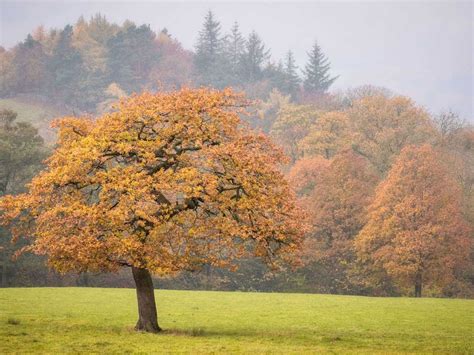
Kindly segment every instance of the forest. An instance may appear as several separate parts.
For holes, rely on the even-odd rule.
[[[254,168],[260,178],[253,179],[238,169],[241,179],[265,196],[265,184],[272,187],[281,173],[281,190],[272,189],[274,195],[250,205],[255,212],[264,201],[273,213],[286,221],[286,227],[271,229],[280,239],[292,245],[300,243],[293,229],[304,235],[294,261],[277,269],[266,265],[258,248],[255,253],[244,253],[234,267],[228,268],[221,254],[189,264],[162,266],[167,271],[153,279],[160,288],[177,289],[267,291],[389,296],[474,297],[474,127],[451,109],[433,114],[410,98],[371,84],[336,92],[330,90],[338,76],[316,38],[312,47],[307,49],[307,63],[299,69],[291,50],[277,62],[273,61],[270,50],[256,31],[244,37],[237,21],[228,32],[224,32],[217,15],[210,11],[205,16],[194,49],[185,49],[169,30],[154,31],[147,25],[126,21],[122,24],[112,23],[99,14],[58,29],[39,27],[11,49],[0,48],[0,98],[6,100],[20,99],[48,106],[69,120],[64,124],[54,123],[61,133],[52,140],[40,135],[44,122],[25,122],[21,114],[3,104],[0,113],[0,198],[0,210],[16,210],[8,196],[21,196],[34,176],[49,165],[60,164],[83,167],[79,159],[85,150],[59,155],[57,145],[74,146],[74,134],[88,134],[99,143],[103,131],[120,138],[124,127],[115,127],[111,117],[121,117],[123,112],[141,112],[143,102],[151,102],[155,110],[172,107],[187,113],[189,101],[212,117],[215,107],[245,107],[245,111],[226,116],[219,127],[208,127],[209,132],[230,131],[228,139],[235,143],[229,151]],[[4,225],[0,231],[1,286],[99,286],[130,287],[133,283],[129,273],[104,266],[108,274],[80,265],[65,276],[50,268],[70,271],[58,257],[45,266],[46,255],[15,254],[19,247],[28,249],[30,240],[18,237],[12,245],[8,224],[18,213],[4,212],[0,219]],[[32,185],[45,189],[56,177],[41,176]],[[296,207],[282,198],[286,192],[287,179]],[[264,169],[268,161],[279,163],[277,171]],[[38,254],[48,254],[48,245],[37,245]],[[208,156],[227,161],[217,149]],[[146,95],[163,95],[166,105]],[[234,234],[234,228],[223,224],[222,229]],[[34,199],[22,202],[32,208]],[[116,147],[121,154],[130,147]],[[207,136],[199,136],[200,142],[206,143]],[[206,162],[195,169],[206,170]],[[268,152],[273,145],[278,154]],[[47,117],[47,125],[56,117]],[[206,180],[203,189],[212,183]]]

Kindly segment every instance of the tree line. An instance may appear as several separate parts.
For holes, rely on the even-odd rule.
[[[68,25],[61,29],[48,30],[40,26],[10,50],[0,48],[1,75],[0,80],[0,97],[9,97],[21,94],[36,95],[65,106],[71,111],[95,113],[101,111],[109,100],[118,98],[121,93],[128,94],[145,90],[158,91],[164,89],[203,85],[221,88],[230,86],[244,90],[259,98],[265,97],[274,88],[295,98],[302,96],[325,93],[336,79],[330,75],[330,63],[316,41],[308,54],[308,61],[301,79],[291,50],[278,64],[271,60],[270,51],[257,33],[253,31],[246,37],[241,33],[238,23],[234,24],[229,33],[223,33],[220,23],[211,11],[206,14],[194,51],[186,50],[165,28],[156,34],[147,24],[139,26],[129,20],[120,25],[111,23],[100,13],[87,20],[82,17],[73,25]]]

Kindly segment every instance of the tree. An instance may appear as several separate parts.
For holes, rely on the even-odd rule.
[[[436,134],[434,127],[427,112],[422,108],[416,106],[412,100],[402,96],[388,97],[380,95],[372,95],[355,101],[352,106],[347,112],[353,133],[353,149],[369,160],[382,174],[386,173],[401,150],[407,145],[429,143]]]
[[[292,52],[290,50],[286,56],[284,70],[285,78],[283,91],[288,94],[289,94],[294,98],[299,90],[300,84],[300,79],[297,72],[298,67],[296,66],[294,57]]]
[[[38,134],[38,130],[28,123],[22,122],[17,122],[17,113],[8,109],[0,110],[0,195],[18,193],[24,188],[24,185],[41,166],[43,160],[46,156],[46,149],[42,137]]]
[[[242,127],[239,114],[244,112],[245,100],[230,90],[216,91],[205,89],[183,89],[177,92],[152,94],[145,93],[122,102],[119,110],[97,119],[64,118],[56,123],[59,127],[58,146],[49,161],[47,169],[34,179],[27,193],[16,197],[8,196],[0,201],[2,224],[12,226],[14,238],[31,237],[31,244],[23,250],[48,256],[49,265],[61,272],[74,271],[116,271],[123,266],[131,267],[137,289],[139,319],[135,329],[156,332],[160,330],[157,321],[151,273],[166,275],[185,270],[196,270],[207,264],[232,267],[235,258],[258,257],[276,267],[282,262],[291,260],[293,252],[301,246],[302,236],[295,199],[278,166],[284,157],[265,136],[253,133]]]
[[[236,21],[233,26],[229,35],[225,37],[226,48],[226,52],[227,60],[229,67],[229,73],[231,77],[230,83],[234,85],[240,84],[240,80],[241,64],[242,56],[244,52],[245,40],[241,34],[239,26]]]
[[[362,262],[384,270],[392,277],[399,286],[412,286],[416,297],[421,297],[423,286],[441,287],[454,279],[456,268],[468,265],[470,252],[472,252],[472,240],[469,236],[469,228],[463,218],[461,210],[461,198],[459,188],[441,163],[439,154],[429,145],[418,146],[408,146],[404,148],[385,180],[377,189],[375,200],[370,207],[368,222],[359,234],[356,243],[359,256]]]
[[[66,104],[76,104],[77,97],[80,92],[78,89],[78,84],[83,77],[84,71],[83,61],[79,51],[72,46],[72,40],[73,30],[72,26],[68,25],[59,33],[58,39],[54,47],[52,55],[48,63],[48,70],[52,77],[53,89],[56,97]]]
[[[150,81],[154,90],[167,90],[178,89],[192,82],[193,59],[193,55],[191,51],[185,50],[179,42],[171,37],[167,32],[161,31],[157,37],[156,41],[160,60],[153,68],[150,74]]]
[[[264,43],[256,32],[252,31],[249,36],[246,42],[244,52],[242,56],[242,71],[241,75],[243,80],[248,83],[252,83],[262,79],[263,75],[263,67],[264,63],[268,60],[270,56],[270,52],[265,47]]]
[[[13,83],[10,83],[12,89],[16,92],[29,93],[31,92],[38,93],[45,89],[48,76],[45,69],[47,57],[43,50],[41,43],[37,41],[30,35],[28,35],[24,42],[22,42],[15,47],[14,52],[14,57],[12,62],[14,74],[13,78]]]
[[[327,159],[331,158],[339,152],[348,148],[351,142],[349,120],[345,113],[336,111],[322,114],[311,128],[308,135],[301,140],[300,144],[305,153],[322,155]]]
[[[147,82],[150,72],[159,59],[157,47],[155,41],[155,34],[148,25],[144,25],[137,27],[134,23],[125,24],[121,30],[107,42],[108,54],[109,82],[115,82],[121,86],[124,90],[130,93],[141,90]]]
[[[205,17],[205,21],[202,29],[199,33],[198,41],[195,47],[195,52],[194,63],[199,79],[202,84],[212,85],[219,88],[224,86],[225,64],[225,57],[224,53],[225,49],[225,43],[221,33],[221,24],[215,19],[214,15],[210,10]]]
[[[331,77],[329,73],[330,69],[330,64],[328,58],[325,56],[316,40],[311,50],[308,54],[309,58],[304,70],[304,87],[306,91],[318,94],[324,94],[339,76]]]
[[[119,26],[110,24],[105,17],[99,14],[95,14],[88,22],[81,16],[74,26],[72,41],[72,45],[79,50],[84,61],[84,64],[88,71],[93,72],[105,72],[107,68],[107,58],[108,54],[107,43],[119,30]]]
[[[281,92],[274,88],[269,94],[267,100],[258,102],[257,111],[258,118],[251,120],[252,126],[262,129],[262,131],[268,134],[276,119],[279,111],[284,107],[290,104],[290,96],[283,95]]]
[[[8,109],[0,110],[0,198],[6,194],[16,194],[24,191],[25,185],[42,166],[42,161],[46,156],[46,150],[43,144],[43,140],[38,134],[38,130],[28,123],[21,122],[17,122],[17,113]],[[7,233],[0,226],[0,267],[1,271],[0,280],[0,286],[5,287],[9,281],[7,276],[12,276],[12,279],[17,277],[22,266],[29,263],[30,269],[38,269],[37,260],[24,261],[21,263],[11,264],[9,261],[14,251],[6,239]]]
[[[309,199],[316,187],[322,180],[322,176],[324,176],[331,163],[331,161],[320,156],[314,156],[310,157],[305,157],[298,160],[296,162],[291,168],[287,176],[289,182],[294,189],[300,199],[303,200],[303,205],[307,206],[309,202],[305,199]]]
[[[276,120],[274,123],[270,132],[272,137],[280,144],[282,145],[289,156],[292,162],[294,162],[303,155],[303,151],[298,143],[307,136],[313,124],[317,121],[319,114],[311,105],[303,105],[289,104],[281,107]]]
[[[326,280],[328,290],[332,293],[342,293],[353,292],[359,288],[356,267],[356,255],[354,245],[354,240],[365,224],[367,208],[372,200],[378,177],[366,159],[349,150],[339,154],[332,160],[330,165],[318,176],[314,183],[315,186],[306,200],[306,206],[309,214],[312,227],[311,238],[308,238],[307,256],[310,263],[322,264],[327,273]]]

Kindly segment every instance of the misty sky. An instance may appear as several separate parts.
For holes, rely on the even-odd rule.
[[[408,1],[360,2],[356,1],[336,2],[186,2],[134,2],[130,1],[74,2],[41,1],[29,2],[18,1],[12,2],[1,0],[0,45],[9,48],[22,39],[38,25],[42,24],[47,27],[62,27],[69,23],[74,23],[81,14],[87,17],[99,12],[105,15],[109,21],[121,23],[127,18],[139,24],[150,24],[152,29],[159,30],[164,27],[187,48],[193,48],[205,14],[209,9],[213,10],[227,32],[234,21],[238,21],[243,33],[248,34],[253,29],[257,31],[271,50],[273,59],[278,60],[290,49],[294,52],[298,65],[303,68],[307,52],[316,38],[330,59],[334,74],[341,75],[332,89],[337,90],[364,84],[370,84],[387,87],[398,93],[410,96],[434,113],[449,107],[460,113],[462,117],[473,121],[473,3],[469,1],[422,2]]]

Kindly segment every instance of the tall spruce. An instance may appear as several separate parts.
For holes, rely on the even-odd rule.
[[[242,76],[245,81],[249,83],[252,83],[259,80],[263,78],[263,67],[264,63],[268,60],[270,56],[270,52],[265,46],[263,42],[259,36],[255,31],[252,31],[249,36],[246,42],[245,50],[242,57]]]
[[[224,47],[224,39],[221,34],[221,27],[220,22],[216,20],[214,15],[210,10],[205,17],[203,28],[199,33],[198,41],[195,47],[196,51],[194,62],[198,78],[200,83],[220,87],[224,85],[225,62]]]
[[[285,58],[284,70],[285,78],[283,91],[288,94],[290,94],[293,98],[297,94],[300,84],[301,80],[297,72],[298,67],[297,66],[292,51],[288,51]]]
[[[330,72],[330,63],[328,59],[321,49],[316,40],[310,52],[308,52],[309,59],[304,70],[304,87],[307,92],[320,94],[325,93],[338,77],[339,76],[331,77]]]

